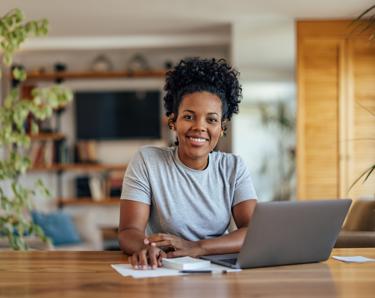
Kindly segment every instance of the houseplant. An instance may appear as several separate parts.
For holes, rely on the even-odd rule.
[[[0,162],[0,237],[7,238],[10,247],[16,250],[24,250],[28,248],[25,240],[25,236],[35,235],[45,241],[49,241],[39,226],[33,223],[29,216],[29,212],[32,208],[32,199],[34,195],[49,195],[48,190],[40,180],[31,188],[24,187],[20,181],[20,176],[25,175],[31,164],[28,154],[28,149],[30,145],[30,137],[25,128],[25,120],[32,114],[30,126],[31,133],[38,133],[37,121],[51,117],[55,108],[65,105],[72,97],[71,91],[57,86],[52,86],[48,88],[35,88],[32,92],[32,100],[23,98],[19,87],[13,87],[7,96],[1,98],[0,111],[0,152],[3,156]],[[28,37],[46,35],[48,31],[48,20],[40,20],[25,22],[23,13],[19,9],[15,9],[0,18],[0,52],[6,69],[10,69],[14,53]],[[26,73],[21,67],[13,67],[11,76],[20,82],[25,81],[27,77]]]

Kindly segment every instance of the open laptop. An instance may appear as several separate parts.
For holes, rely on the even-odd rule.
[[[335,243],[348,210],[351,204],[351,199],[336,199],[336,200],[285,202],[277,202],[259,203],[257,204],[243,244],[239,254],[214,255],[200,257],[214,263],[233,268],[251,268],[317,262],[327,260]]]

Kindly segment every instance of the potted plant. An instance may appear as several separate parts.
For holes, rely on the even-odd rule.
[[[2,157],[0,161],[0,238],[6,238],[11,248],[17,250],[24,250],[28,248],[24,236],[36,236],[47,242],[49,241],[39,226],[33,223],[29,215],[29,211],[33,208],[32,199],[35,194],[49,195],[49,191],[39,179],[34,188],[28,188],[22,185],[19,178],[26,174],[31,165],[28,155],[28,149],[30,145],[30,134],[25,128],[25,122],[29,115],[33,115],[31,122],[31,133],[38,133],[38,126],[36,121],[44,120],[52,116],[54,109],[64,105],[72,98],[72,93],[68,90],[55,85],[47,88],[35,88],[32,92],[32,99],[23,99],[19,87],[13,87],[8,94],[0,99],[0,153]],[[37,36],[46,35],[48,31],[48,20],[36,20],[25,22],[23,13],[18,9],[14,9],[0,18],[0,52],[6,69],[10,69],[14,53],[29,36]],[[25,71],[18,67],[12,67],[11,77],[21,82],[26,80],[27,76]]]

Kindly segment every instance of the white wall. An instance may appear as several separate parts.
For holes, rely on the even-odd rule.
[[[273,116],[277,115],[277,108],[280,102],[284,102],[290,118],[295,118],[295,85],[294,78],[295,36],[293,19],[269,19],[243,21],[233,24],[232,31],[231,55],[233,63],[240,72],[240,76],[243,89],[243,100],[240,106],[240,113],[233,118],[232,129],[233,133],[232,144],[232,151],[243,158],[249,167],[252,174],[254,184],[260,201],[269,201],[276,198],[278,193],[287,191],[288,186],[292,188],[291,198],[294,196],[294,178],[286,185],[284,180],[286,168],[293,166],[288,159],[286,150],[293,147],[295,143],[295,134],[282,130],[276,120],[264,125],[261,109],[266,108]]]

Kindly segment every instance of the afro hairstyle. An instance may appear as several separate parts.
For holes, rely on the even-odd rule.
[[[173,113],[176,117],[178,113],[178,109],[184,95],[193,93],[206,91],[216,95],[221,99],[223,112],[222,121],[226,120],[230,121],[233,113],[238,113],[238,107],[242,94],[242,89],[238,80],[239,73],[226,63],[225,59],[203,59],[195,57],[182,60],[172,69],[167,72],[164,89],[166,93],[164,97],[164,106],[168,117]]]

